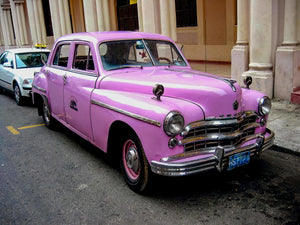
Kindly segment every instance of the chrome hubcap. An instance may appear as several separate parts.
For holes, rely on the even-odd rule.
[[[131,146],[127,152],[126,155],[126,163],[129,169],[130,168],[132,170],[136,173],[139,171],[139,165],[138,154],[134,146]]]

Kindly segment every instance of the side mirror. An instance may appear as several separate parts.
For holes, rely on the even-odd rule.
[[[5,67],[8,67],[13,68],[13,62],[11,61],[10,62],[6,62],[2,65]]]

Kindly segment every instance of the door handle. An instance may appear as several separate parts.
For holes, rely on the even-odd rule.
[[[67,74],[63,75],[63,80],[65,85],[67,82],[67,75],[65,75]]]

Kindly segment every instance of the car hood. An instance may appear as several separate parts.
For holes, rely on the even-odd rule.
[[[233,81],[210,74],[192,70],[190,69],[174,69],[170,68],[158,69],[153,69],[146,68],[142,69],[138,69],[124,70],[112,73],[103,78],[100,85],[102,89],[106,89],[142,93],[153,95],[152,91],[155,84],[162,84],[164,87],[164,93],[161,99],[163,101],[167,101],[166,97],[178,98],[196,104],[201,107],[206,117],[230,117],[242,111],[241,96],[241,89],[238,84]]]
[[[28,78],[26,79],[32,78],[32,79],[34,78],[34,74],[35,72],[39,72],[40,71],[42,67],[35,67],[33,68],[22,68],[13,70],[13,73],[23,79],[24,79]]]

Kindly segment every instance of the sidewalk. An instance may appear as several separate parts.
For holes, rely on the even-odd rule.
[[[300,155],[300,105],[291,104],[285,101],[276,100],[272,100],[272,108],[271,112],[269,116],[267,127],[274,131],[275,135],[275,139],[274,148],[281,151],[284,151],[298,155]]]

